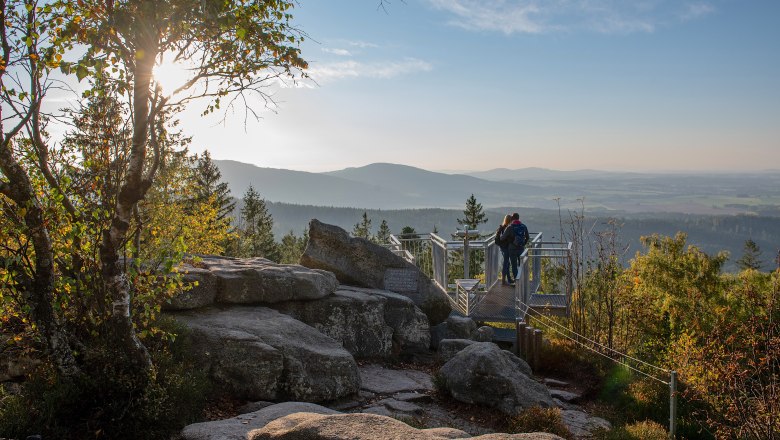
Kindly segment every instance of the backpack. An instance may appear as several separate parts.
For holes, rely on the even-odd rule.
[[[510,240],[508,239],[503,241],[501,240],[501,236],[503,232],[506,228],[503,228],[499,227],[496,232],[494,240],[496,245],[503,248],[503,247],[508,246]],[[509,227],[508,225],[507,228]]]
[[[527,243],[529,236],[527,228],[524,224],[520,223],[511,225],[514,234],[513,241],[514,246],[519,249],[522,249]]]

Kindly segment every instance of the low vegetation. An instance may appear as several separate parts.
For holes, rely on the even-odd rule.
[[[548,408],[532,407],[525,410],[518,415],[511,418],[509,424],[508,433],[521,433],[542,432],[554,434],[568,440],[573,439],[574,437],[563,422],[560,409],[556,408]]]

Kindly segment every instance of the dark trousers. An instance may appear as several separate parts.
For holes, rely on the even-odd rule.
[[[510,261],[508,252],[509,252],[507,247],[499,247],[503,258],[502,263],[502,281],[511,282],[515,279],[510,275]]]
[[[513,279],[517,280],[519,259],[524,249],[517,249],[509,248],[508,251],[511,268]]]

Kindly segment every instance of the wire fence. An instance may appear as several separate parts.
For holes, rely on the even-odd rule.
[[[521,300],[518,301],[523,309],[523,316],[533,316],[538,324],[583,348],[624,366],[630,370],[666,385],[670,385],[670,381],[665,380],[645,371],[641,370],[639,366],[644,366],[671,376],[672,371],[668,369],[662,368],[604,345],[598,342],[564,326],[545,315],[541,312],[532,308]]]

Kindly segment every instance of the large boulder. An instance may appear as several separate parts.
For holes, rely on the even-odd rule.
[[[238,397],[253,400],[295,400],[315,402],[331,400],[358,392],[360,381],[357,365],[352,356],[337,342],[311,327],[277,311],[257,306],[234,307],[224,309],[211,308],[179,313],[173,316],[191,330],[190,340],[194,350],[213,380]]]
[[[309,224],[309,239],[307,247],[301,258],[301,264],[310,268],[320,269],[332,272],[341,283],[363,287],[387,290],[402,294],[412,299],[427,316],[432,324],[439,323],[447,317],[451,310],[449,302],[440,288],[415,266],[383,247],[362,238],[350,237],[346,231],[336,226],[325,224],[313,219]]]
[[[217,286],[216,277],[207,269],[186,264],[181,267],[179,271],[182,275],[182,280],[187,289],[179,292],[171,298],[169,302],[163,304],[163,309],[168,311],[189,310],[206,307],[215,303],[217,296]]]
[[[262,258],[251,258],[243,259],[215,256],[198,256],[195,263],[183,265],[180,270],[184,275],[184,280],[198,283],[192,289],[178,294],[164,307],[168,310],[187,310],[207,306],[214,303],[231,304],[267,304],[293,300],[311,300],[321,298],[331,294],[336,290],[338,283],[334,275],[326,271],[308,268],[298,265],[290,265],[278,264]]]
[[[446,339],[473,339],[472,337],[475,333],[477,329],[477,325],[473,319],[466,317],[451,315],[444,321],[431,328],[431,347],[436,350],[441,340]]]
[[[291,414],[303,412],[321,414],[338,414],[338,412],[312,403],[296,402],[285,402],[266,407],[254,412],[243,414],[233,418],[222,420],[192,424],[185,427],[178,437],[182,440],[246,440],[249,432],[257,428],[261,428],[272,421]]]
[[[360,440],[439,440],[457,438],[468,438],[484,440],[511,440],[515,439],[538,440],[557,440],[562,439],[556,435],[541,433],[519,434],[487,434],[476,437],[462,437],[462,432],[454,432],[437,428],[428,430],[415,428],[403,422],[389,417],[372,414],[347,414],[327,415],[308,413],[298,413],[283,417],[269,423],[265,427],[249,432],[248,440],[335,440],[339,439]]]
[[[274,308],[299,320],[311,326],[340,343],[354,356],[358,358],[387,357],[391,355],[393,329],[386,324],[385,317],[385,298],[360,292],[344,290],[339,290],[333,295],[313,301],[293,301],[275,304]]]
[[[554,403],[547,388],[530,377],[531,371],[527,364],[512,353],[501,349],[495,344],[488,342],[475,342],[462,350],[441,367],[439,373],[448,392],[457,400],[472,404],[478,404],[496,408],[508,415],[515,415],[527,408],[535,406],[553,407]]]
[[[439,342],[437,354],[437,359],[443,364],[447,362],[451,359],[458,353],[467,347],[476,343],[477,341],[466,339],[444,339]]]

